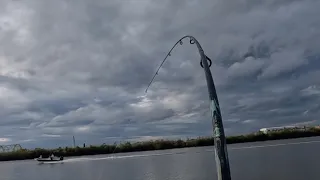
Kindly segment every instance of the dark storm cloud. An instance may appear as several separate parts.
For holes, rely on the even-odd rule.
[[[188,34],[193,35],[199,40],[208,56],[213,60],[212,73],[216,85],[227,135],[251,132],[263,127],[306,123],[317,124],[319,115],[320,81],[319,60],[320,46],[319,2],[314,0],[295,1],[291,0],[254,1],[250,0],[231,2],[216,0],[192,1],[104,1],[100,0],[88,1],[71,1],[59,0],[47,2],[36,0],[28,1],[0,1],[0,90],[1,118],[0,137],[6,138],[7,142],[1,143],[20,143],[27,147],[42,146],[60,146],[69,145],[74,134],[78,143],[111,143],[118,140],[141,140],[159,138],[179,138],[212,135],[208,96],[204,73],[199,64],[200,59],[195,46],[190,44],[185,40],[183,46],[178,46],[163,66],[146,95],[144,91],[157,67],[173,44],[181,37]]]

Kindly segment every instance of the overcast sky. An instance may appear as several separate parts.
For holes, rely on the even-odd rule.
[[[54,0],[0,0],[0,144],[19,143],[28,148],[70,146],[74,134],[77,144],[85,143],[90,144],[111,143],[122,140],[146,140],[160,138],[182,138],[212,135],[208,94],[203,70],[199,65],[200,57],[195,46],[187,42],[177,47],[162,68],[146,95],[144,91],[156,70],[168,51],[177,40],[186,34],[193,35],[201,43],[205,52],[213,61],[211,69],[218,93],[226,134],[231,135],[254,132],[264,127],[289,125],[318,124],[320,104],[320,64],[319,60],[320,46],[320,0],[240,0],[236,1],[214,0]]]

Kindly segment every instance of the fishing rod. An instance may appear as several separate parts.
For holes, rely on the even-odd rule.
[[[211,118],[213,129],[214,144],[215,152],[215,156],[218,178],[218,180],[231,180],[230,168],[229,163],[226,143],[225,134],[223,126],[221,113],[217,95],[214,83],[210,69],[212,63],[211,59],[206,56],[200,44],[197,39],[190,35],[186,35],[178,40],[170,50],[165,57],[156,71],[145,91],[146,93],[154,80],[160,69],[164,63],[171,54],[172,51],[178,44],[183,45],[183,40],[189,37],[189,44],[196,44],[201,58],[200,65],[204,70],[206,78],[209,96],[210,102],[210,106]]]

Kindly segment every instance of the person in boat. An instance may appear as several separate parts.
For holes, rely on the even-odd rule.
[[[50,159],[53,160],[54,155],[52,154],[51,153]]]
[[[42,155],[40,155],[39,158],[42,158]]]

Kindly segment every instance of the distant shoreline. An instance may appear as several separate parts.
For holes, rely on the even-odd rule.
[[[119,153],[136,152],[158,150],[195,147],[212,146],[214,145],[213,137],[199,137],[199,138],[183,140],[157,140],[147,141],[132,143],[128,142],[117,145],[111,145],[103,144],[99,146],[78,147],[74,148],[69,147],[53,149],[44,149],[38,148],[30,150],[28,149],[24,149],[14,152],[10,152],[0,153],[0,161],[4,161],[23,160],[33,159],[41,155],[44,157],[48,156],[52,153],[58,156],[62,156],[66,157],[71,156],[76,157],[74,156],[97,155]],[[227,137],[227,144],[233,144],[253,142],[269,141],[274,140],[295,139],[300,138],[320,136],[320,129],[313,127],[301,130],[293,129],[285,129],[267,133],[259,132],[243,135],[235,136],[231,136]]]

